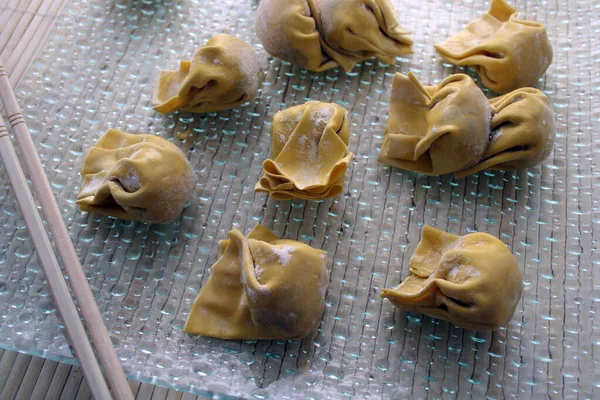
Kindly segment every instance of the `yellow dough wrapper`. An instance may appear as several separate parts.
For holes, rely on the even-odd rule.
[[[256,24],[256,34],[267,52],[273,56],[313,71],[322,71],[340,66],[347,71],[351,70],[358,62],[375,57],[391,65],[396,56],[412,53],[412,42],[407,31],[398,24],[395,16],[396,12],[389,0],[261,0],[257,11]]]
[[[180,110],[198,113],[206,113],[229,109],[251,100],[257,95],[263,76],[258,57],[252,45],[228,35],[221,34],[214,37],[198,50],[191,61],[181,61],[179,70],[165,70],[161,71],[153,93],[152,105],[156,111],[165,114],[176,110]]]
[[[423,87],[411,72],[406,76],[398,73],[394,76],[389,109],[389,115],[384,138],[379,157],[379,162],[399,168],[431,175],[438,175],[450,173],[475,165],[482,157],[488,146],[490,110],[486,97],[469,76],[462,74],[452,75],[445,79],[436,87]]]
[[[555,118],[549,101],[544,93],[534,88],[522,88],[502,96],[489,100],[490,107],[492,111],[490,143],[481,161],[470,169],[457,172],[454,176],[459,177],[473,174],[485,169],[508,170],[532,167],[541,163],[548,157],[552,150],[556,134]]]
[[[343,191],[345,170],[353,155],[348,149],[349,129],[348,113],[344,108],[335,104],[312,101],[286,109],[275,114],[271,131],[271,158],[263,162],[264,174],[255,187],[256,191],[270,193],[275,199],[284,200],[295,198],[318,200],[337,196]]]
[[[296,241],[279,239],[265,227],[259,225],[245,238],[241,232],[235,229],[228,233],[229,239],[219,242],[220,258],[213,266],[210,276],[193,303],[184,330],[188,333],[226,339],[301,339],[315,330],[319,325],[324,309],[324,300],[329,280],[326,264],[327,258],[324,251],[315,249]]]
[[[382,290],[381,297],[388,299],[397,307],[405,311],[421,313],[448,321],[463,328],[483,331],[496,329],[508,323],[511,319],[522,294],[522,276],[514,257],[506,246],[499,239],[484,233],[474,233],[462,236],[447,233],[426,225],[422,232],[422,238],[409,262],[411,275],[395,288]]]
[[[110,128],[97,143],[89,151],[80,170],[83,180],[77,203],[81,210],[128,220],[135,220],[153,223],[164,223],[171,222],[179,216],[192,195],[195,187],[195,174],[187,159],[180,149],[166,140],[153,135],[143,134],[130,134]]]
[[[436,49],[446,61],[456,65],[473,67],[481,77],[484,85],[488,88],[498,93],[505,93],[522,87],[533,86],[544,73],[552,62],[553,56],[552,48],[544,25],[533,21],[525,21],[517,19],[518,10],[510,6],[503,0],[492,0],[489,11],[476,20],[472,22],[462,31],[443,42],[435,45]]]

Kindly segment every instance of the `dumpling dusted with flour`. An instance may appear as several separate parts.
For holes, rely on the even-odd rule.
[[[553,148],[556,132],[555,118],[549,101],[545,94],[536,88],[522,88],[488,101],[492,112],[490,143],[482,159],[472,168],[456,173],[455,176],[460,177],[476,173],[485,169],[508,170],[532,167],[541,163],[548,157]]]
[[[388,299],[396,306],[406,311],[412,311],[443,319],[464,328],[476,330],[494,330],[508,323],[513,315],[522,293],[522,275],[512,254],[502,242],[493,236],[483,233],[473,233],[460,237],[425,225],[422,232],[422,238],[409,262],[411,274],[397,288],[383,290],[381,296]]]
[[[264,175],[256,185],[255,190],[269,193],[278,200],[297,198],[316,200],[338,196],[343,191],[345,170],[353,154],[348,152],[349,126],[346,109],[335,104],[310,101],[303,105],[295,106],[279,112],[274,117],[271,132],[271,158],[263,162]]]
[[[411,72],[407,76],[397,73],[394,77],[389,109],[389,116],[384,139],[378,161],[399,168],[431,175],[438,175],[456,172],[474,165],[480,160],[488,145],[489,125],[491,114],[487,99],[483,93],[469,76],[462,74],[455,74],[445,79],[436,87],[423,87]]]
[[[165,223],[173,221],[181,212],[191,197],[195,186],[195,175],[184,154],[177,147],[166,140],[153,135],[141,134],[130,134],[110,128],[89,152],[81,169],[83,180],[77,203],[81,210],[129,220],[136,220],[153,223]]]
[[[222,34],[214,37],[195,53],[191,61],[181,61],[179,70],[167,70],[161,71],[154,92],[152,102],[155,110],[162,113],[167,113],[177,110],[182,110],[197,113],[206,113],[229,109],[253,99],[257,94],[263,75],[257,54],[251,45],[243,41],[227,35]]]
[[[326,266],[326,254],[294,240],[281,240],[260,224],[245,238],[241,232],[235,229],[229,232],[229,239],[219,242],[221,256],[212,268],[211,274],[192,305],[184,330],[188,333],[227,339],[302,339],[318,327],[324,310],[324,300],[329,278]]]
[[[396,56],[412,53],[412,42],[408,33],[397,23],[393,6],[388,0],[261,0],[256,16],[256,34],[267,52],[276,57],[313,71],[323,71],[340,65],[349,72],[357,62],[376,57],[387,63],[393,63]]]
[[[461,66],[471,66],[477,71],[486,87],[498,93],[505,93],[523,87],[534,85],[552,63],[553,53],[551,45],[547,35],[545,26],[537,22],[520,20],[516,18],[518,10],[510,6],[503,0],[492,0],[489,11],[476,20],[472,22],[461,32],[441,43],[434,46],[446,61]]]

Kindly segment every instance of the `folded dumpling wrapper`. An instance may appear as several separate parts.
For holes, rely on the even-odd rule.
[[[251,45],[241,40],[224,34],[220,34],[212,38],[195,53],[191,61],[181,61],[179,70],[161,70],[154,90],[152,104],[155,110],[165,114],[176,110],[180,110],[198,113],[206,113],[229,109],[253,99],[257,95],[263,74],[257,54]]]
[[[319,324],[324,310],[324,300],[329,280],[325,252],[293,240],[281,240],[266,228],[258,224],[246,238],[236,228],[228,233],[229,239],[219,242],[221,256],[213,267],[210,276],[193,303],[184,330],[188,333],[227,339],[300,339],[315,331]]]
[[[483,93],[469,76],[462,74],[451,75],[445,79],[436,87],[425,87],[420,84],[414,74],[410,73],[406,76],[396,72],[393,82],[389,108],[389,114],[384,139],[379,156],[379,162],[399,168],[431,175],[438,175],[455,172],[475,165],[485,153],[488,144],[490,112],[488,101]]]
[[[270,193],[275,199],[284,200],[295,198],[318,200],[337,196],[343,191],[345,170],[353,155],[348,149],[349,129],[348,113],[344,108],[335,104],[315,101],[310,101],[304,104],[286,109],[275,114],[271,131],[271,158],[263,162],[264,174],[255,187],[256,191]]]
[[[130,134],[110,128],[88,152],[81,169],[83,180],[77,203],[81,210],[128,220],[136,220],[153,223],[166,223],[175,220],[192,196],[195,185],[195,174],[187,159],[180,149],[166,140],[153,135],[143,134]]]
[[[492,0],[489,11],[476,20],[472,22],[462,31],[443,42],[435,45],[438,52],[450,63],[462,66],[471,66],[477,71],[486,87],[498,93],[505,93],[522,87],[533,86],[544,73],[552,62],[553,54],[552,47],[547,35],[545,26],[535,22],[515,19],[518,11],[503,0]]]
[[[513,256],[509,250],[499,239],[484,233],[473,233],[461,237],[428,226],[424,226],[422,233],[422,238],[409,262],[411,275],[394,289],[383,289],[381,296],[390,300],[394,305],[403,310],[421,313],[448,321],[463,328],[475,330],[493,330],[507,324],[511,319],[522,294],[522,275]]]
[[[492,112],[491,129],[491,141],[481,161],[473,167],[455,174],[458,177],[474,174],[485,169],[508,170],[532,167],[541,163],[548,157],[552,150],[556,133],[556,128],[554,115],[548,99],[544,93],[534,88],[522,88],[489,101]]]
[[[390,64],[394,62],[396,56],[412,53],[412,42],[407,31],[398,24],[395,15],[395,11],[389,0],[261,0],[257,11],[256,24],[256,34],[267,52],[273,56],[313,71],[322,71],[339,66],[348,71],[352,69],[356,63],[376,56],[384,62]]]

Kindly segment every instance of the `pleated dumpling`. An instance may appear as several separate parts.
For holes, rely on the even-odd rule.
[[[389,0],[262,0],[257,10],[256,25],[256,34],[267,52],[273,56],[313,71],[322,71],[339,66],[348,71],[352,69],[356,63],[376,56],[386,63],[393,63],[395,56],[412,53],[412,42],[408,33],[397,22],[394,9]]]
[[[498,93],[505,93],[523,87],[534,85],[552,63],[553,51],[544,25],[530,21],[524,21],[516,19],[518,11],[503,0],[492,0],[489,11],[476,20],[472,22],[461,32],[441,43],[434,46],[445,60],[453,64],[464,66],[471,66],[477,71],[486,87]]]
[[[555,120],[549,101],[544,93],[534,88],[523,88],[493,99],[489,101],[493,116],[491,122],[491,141],[485,154],[480,162],[471,168],[456,174],[457,177],[469,175],[485,169],[494,169],[505,170],[527,168],[537,165],[546,159],[552,150],[556,133]]]
[[[310,101],[302,105],[292,107],[275,114],[271,131],[271,158],[263,162],[264,174],[255,187],[256,191],[270,193],[275,199],[282,200],[297,198],[316,200],[338,196],[343,191],[345,170],[353,155],[348,152],[349,124],[346,110],[337,104]]]
[[[302,339],[318,327],[324,310],[324,300],[329,279],[326,267],[326,254],[294,240],[281,240],[260,224],[245,238],[241,232],[235,229],[229,232],[229,239],[219,242],[221,256],[213,267],[210,276],[193,303],[184,330],[188,333],[227,339]]]
[[[388,120],[384,139],[378,161],[399,168],[431,175],[438,175],[455,172],[475,165],[485,153],[488,144],[490,111],[486,97],[469,76],[462,74],[455,74],[445,79],[436,87],[423,87],[411,72],[407,76],[397,73],[394,78],[391,95]]]
[[[261,0],[257,10],[255,25],[256,34],[266,51],[274,57],[296,64],[304,68],[314,71],[321,71],[336,67],[338,64],[322,50],[316,19],[319,15],[313,0]]]
[[[403,310],[421,313],[448,321],[463,328],[477,330],[494,330],[506,324],[511,320],[522,293],[522,275],[512,254],[502,242],[493,236],[483,233],[473,233],[461,237],[447,233],[426,225],[422,232],[422,238],[409,262],[411,275],[394,289],[384,289],[381,295]]]
[[[129,220],[136,220],[153,223],[163,223],[172,222],[182,211],[186,204],[191,198],[195,185],[195,174],[184,154],[176,146],[157,136],[144,134],[130,134],[110,128],[88,153],[80,170],[84,180],[76,202],[81,210]]]
[[[253,99],[257,95],[263,74],[257,54],[251,45],[243,41],[228,35],[221,34],[214,37],[198,50],[191,61],[181,61],[179,70],[161,70],[153,95],[152,104],[155,110],[165,114],[176,110],[180,110],[198,113],[206,113],[229,109]]]

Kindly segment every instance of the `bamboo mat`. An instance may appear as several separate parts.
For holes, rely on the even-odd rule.
[[[91,399],[91,394],[80,368],[11,351],[0,349],[0,399],[4,400],[17,399],[21,400],[30,399],[53,399],[78,400]],[[10,0],[0,5],[0,57],[4,62],[12,87],[18,85],[36,55],[42,47],[57,17],[68,0]],[[183,400],[202,399],[202,397],[178,392],[161,387],[130,380],[130,386],[137,399],[166,400]]]
[[[67,364],[59,363],[10,351],[0,350],[0,399],[5,400],[17,399],[21,400],[34,399],[32,400],[42,399],[51,400],[56,399],[73,400],[84,400],[91,399],[91,394],[88,386],[84,379],[80,369]],[[193,400],[204,399],[194,395],[178,392],[149,384],[143,384],[130,380],[130,386],[137,400]]]

